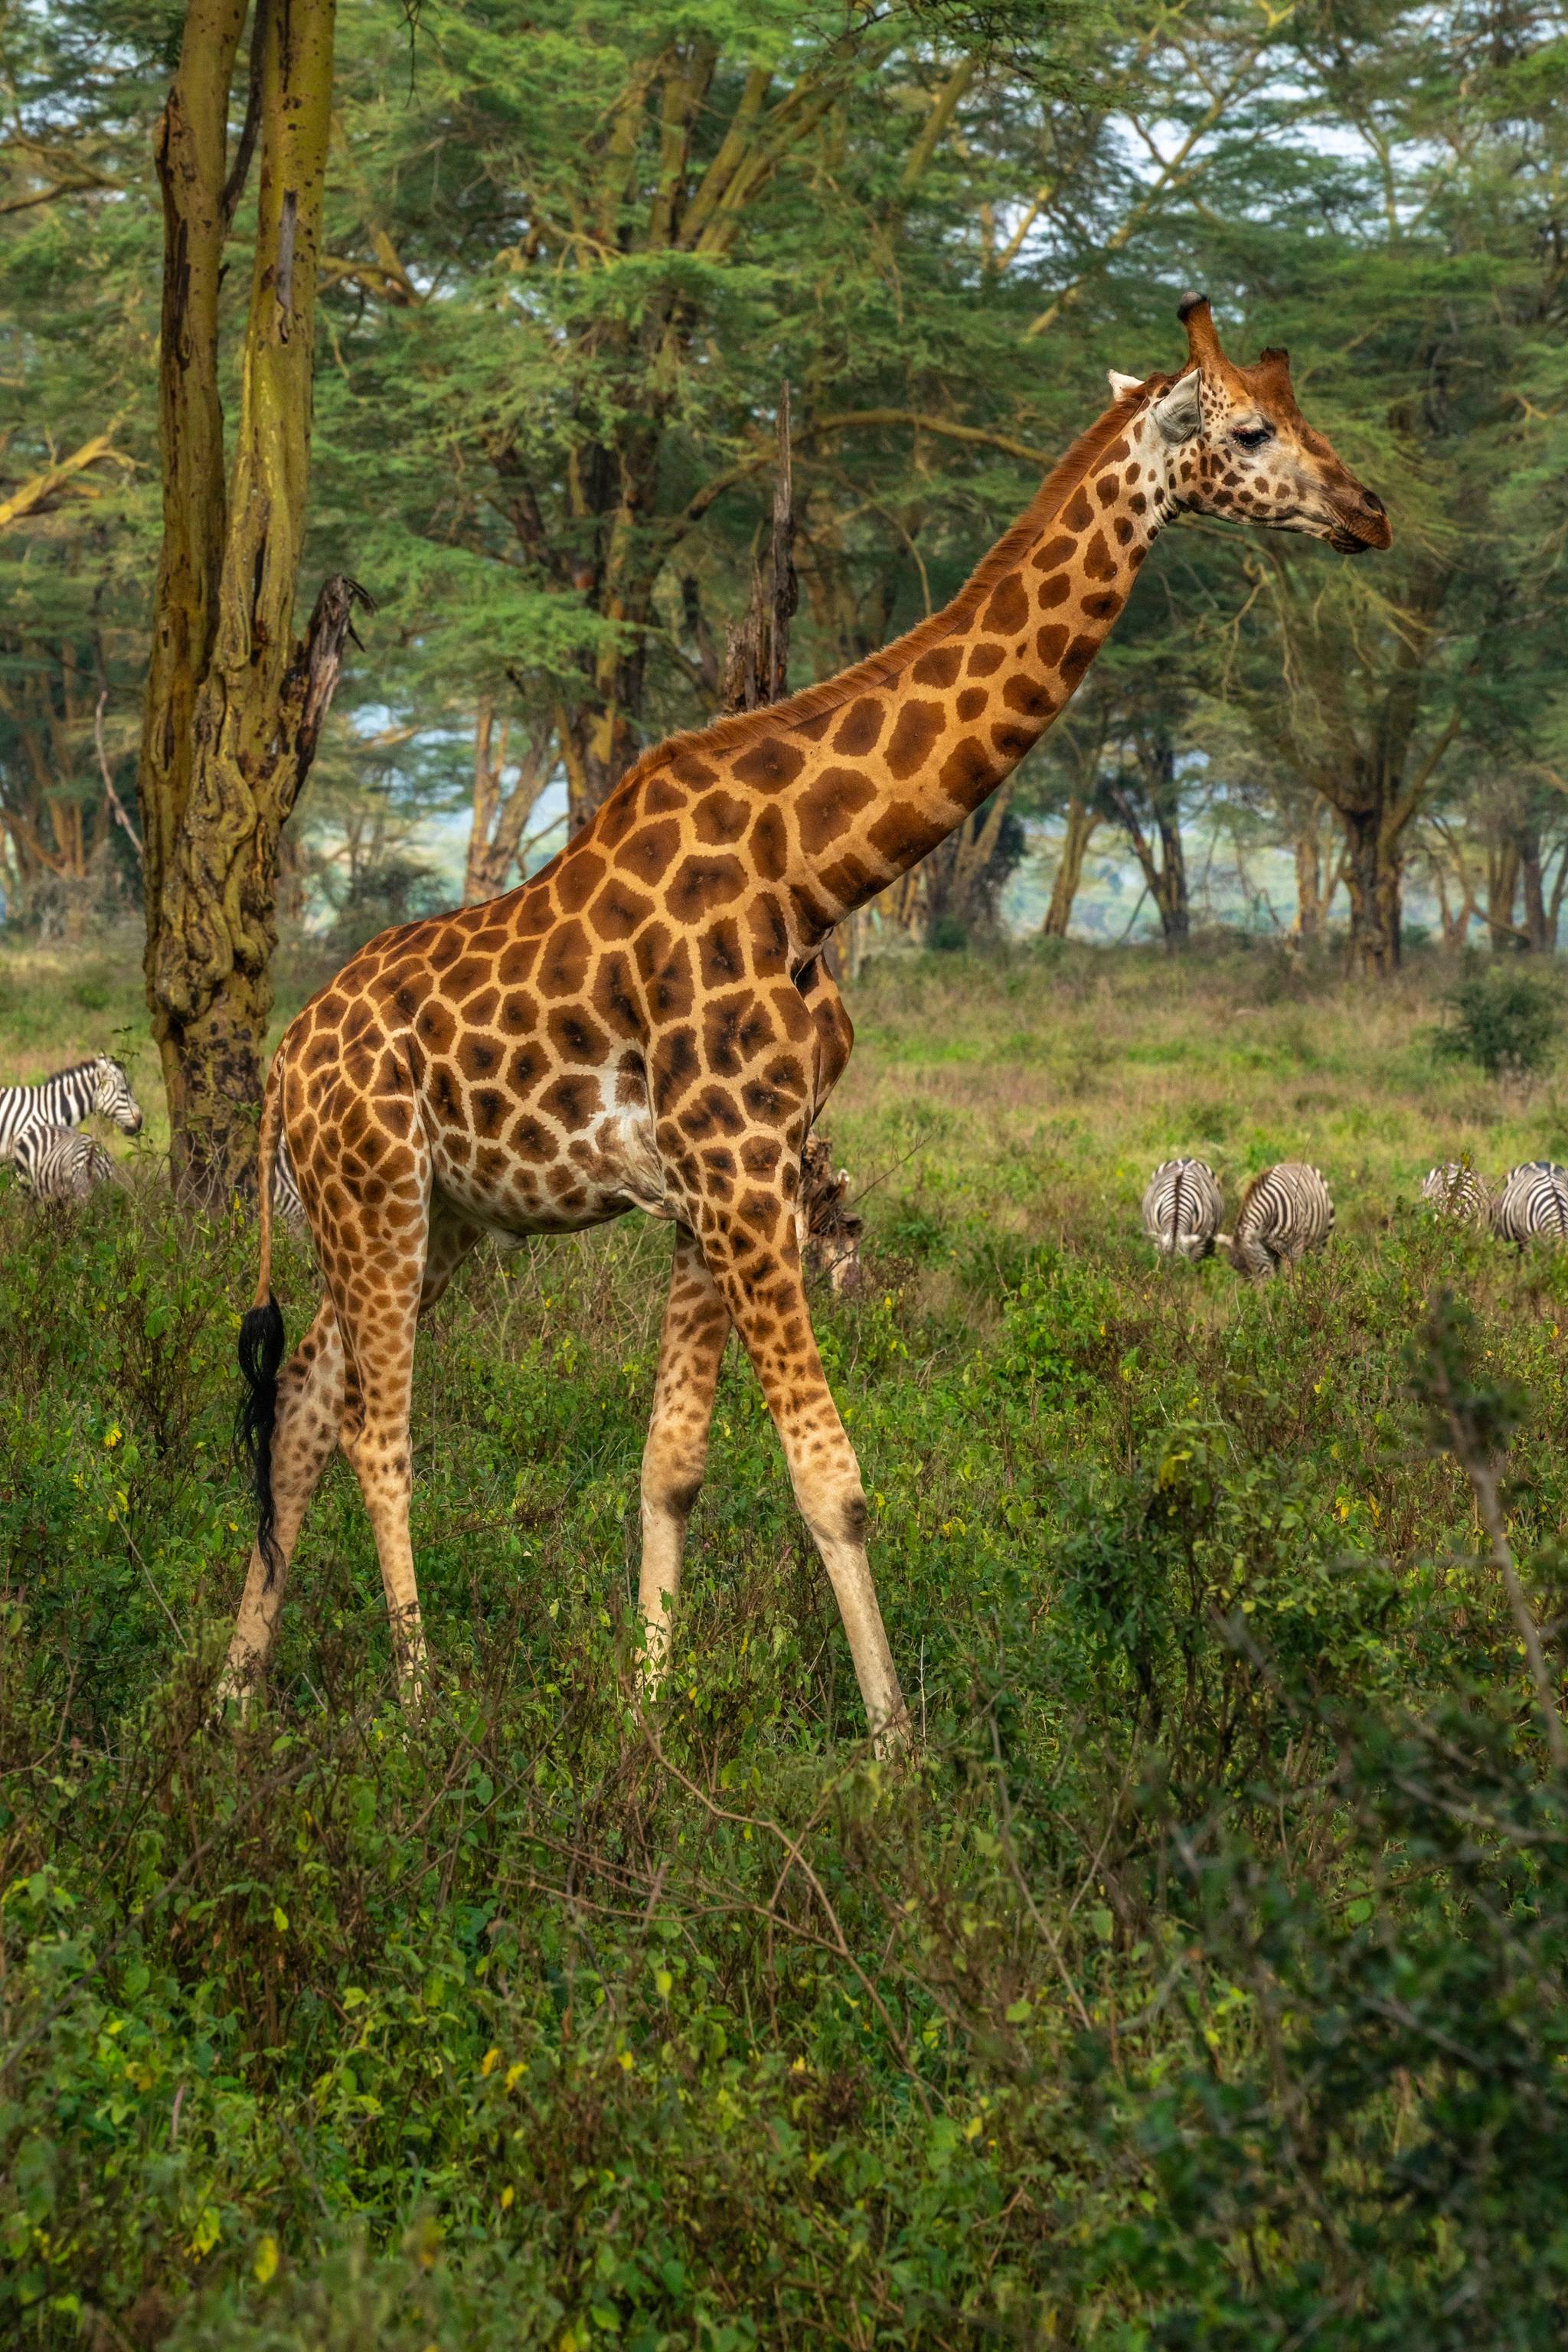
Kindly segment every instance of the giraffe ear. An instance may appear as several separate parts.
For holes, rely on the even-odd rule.
[[[1197,431],[1200,420],[1200,388],[1197,370],[1192,369],[1179,377],[1174,384],[1153,404],[1152,412],[1162,436],[1170,444],[1178,444],[1193,436]]]
[[[1108,372],[1108,379],[1113,399],[1119,401],[1138,390],[1142,380],[1136,376],[1122,373],[1112,369]]]

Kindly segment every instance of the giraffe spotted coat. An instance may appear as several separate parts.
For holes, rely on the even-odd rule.
[[[1388,544],[1384,511],[1300,416],[1283,353],[1237,369],[1221,353],[1205,302],[1184,305],[1190,359],[1181,375],[1112,380],[1116,396],[950,606],[873,658],[790,699],[668,740],[646,755],[545,870],[494,902],[395,929],[368,944],[289,1027],[269,1074],[261,1129],[262,1264],[253,1318],[269,1313],[270,1178],[284,1137],[325,1282],[321,1307],[271,1395],[277,1326],[248,1335],[263,1447],[265,1540],[253,1553],[224,1689],[245,1695],[266,1655],[300,1519],[333,1445],[343,1445],[373,1521],[405,1682],[416,1687],[424,1658],[410,1535],[409,1400],[416,1325],[480,1236],[574,1232],[638,1208],[674,1227],[674,1264],[643,1469],[641,1609],[649,1683],[662,1671],[688,1518],[702,1479],[719,1362],[732,1328],[750,1356],[781,1438],[796,1496],[836,1590],[873,1734],[884,1744],[903,1735],[905,1709],[866,1556],[867,1512],[858,1467],[824,1375],[803,1288],[797,1196],[805,1139],[850,1055],[852,1026],[821,952],[836,924],[911,866],[991,793],[1066,704],[1110,630],[1162,525],[1184,507],[1309,532],[1345,548]]]

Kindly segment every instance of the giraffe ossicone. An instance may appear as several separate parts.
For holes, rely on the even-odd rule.
[[[884,1749],[908,1738],[908,1718],[867,1557],[867,1509],[858,1464],[826,1383],[803,1289],[797,1201],[805,1139],[849,1056],[853,1029],[821,952],[835,925],[915,864],[1002,782],[1064,707],[1109,633],[1161,528],[1184,509],[1310,534],[1351,551],[1391,543],[1385,511],[1300,414],[1283,352],[1242,369],[1224,358],[1205,299],[1184,301],[1189,357],[1178,374],[1111,378],[1114,397],[950,605],[878,655],[819,686],[651,749],[546,869],[502,898],[390,930],[369,943],[291,1024],[271,1065],[261,1123],[259,1279],[242,1335],[265,1503],[221,1689],[244,1697],[266,1661],[302,1514],[335,1445],[351,1460],[371,1517],[405,1687],[416,1688],[424,1654],[410,1523],[409,1407],[416,1326],[479,1238],[580,1230],[638,1208],[674,1225],[674,1263],[642,1471],[641,1615],[648,1685],[663,1672],[689,1517],[703,1478],[719,1366],[732,1328],[752,1360],[780,1435],[796,1497],[835,1587],[873,1738]],[[285,1138],[325,1284],[315,1318],[285,1368],[269,1283],[272,1167]]]

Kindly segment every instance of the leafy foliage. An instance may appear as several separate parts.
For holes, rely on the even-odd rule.
[[[1341,1227],[1331,1254],[1261,1296],[1215,1265],[1170,1276],[1137,1235],[1142,1119],[1231,1126],[1226,1177],[1302,1112],[1300,974],[1264,1010],[1261,958],[1172,972],[1072,952],[993,965],[934,955],[870,987],[842,1147],[865,1173],[871,1280],[815,1313],[873,1495],[878,1580],[925,1736],[907,1778],[869,1762],[847,1658],[749,1372],[726,1368],[666,1704],[640,1715],[630,1669],[637,1480],[666,1250],[637,1226],[472,1265],[441,1309],[418,1360],[415,1532],[439,1688],[422,1722],[399,1716],[369,1530],[342,1465],[329,1473],[289,1590],[268,1702],[242,1728],[205,1722],[247,1532],[228,1449],[236,1311],[254,1280],[251,1231],[180,1216],[143,1181],[54,1223],[0,1200],[0,1316],[10,1339],[0,1474],[6,1601],[0,1679],[0,1865],[6,1963],[0,2143],[0,2309],[17,2341],[287,2348],[964,2341],[977,2335],[1094,2347],[1468,2344],[1553,2345],[1568,2313],[1562,2228],[1568,1849],[1509,1609],[1475,1532],[1465,1475],[1434,1448],[1409,1372],[1432,1359],[1426,1299],[1446,1283],[1469,1297],[1471,1323],[1445,1309],[1439,1370],[1489,1456],[1507,1444],[1519,1571],[1554,1646],[1563,1477],[1562,1273],[1387,1205],[1385,1171],[1433,1156],[1421,1119],[1459,1118],[1467,1083],[1411,1049],[1408,1008],[1374,1030],[1355,991],[1310,999],[1320,1071],[1351,1032],[1381,1056],[1339,1139]],[[1081,1042],[1102,1075],[1110,1024],[1125,1065],[1112,1100],[1061,1089]],[[306,1253],[283,1237],[277,1282],[296,1331],[313,1285]],[[1050,1115],[1013,1107],[1006,1086],[1035,1069]]]
[[[1557,992],[1550,981],[1512,961],[1473,967],[1459,978],[1446,998],[1450,1021],[1435,1034],[1434,1045],[1438,1054],[1475,1064],[1492,1077],[1521,1077],[1537,1073],[1547,1066],[1559,1034],[1562,1016]]]

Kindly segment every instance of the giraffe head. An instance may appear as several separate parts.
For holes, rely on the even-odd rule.
[[[1356,553],[1389,548],[1393,536],[1384,502],[1349,470],[1326,438],[1307,422],[1296,403],[1286,351],[1267,348],[1250,368],[1230,362],[1222,351],[1206,296],[1187,294],[1178,309],[1188,336],[1189,364],[1174,380],[1154,377],[1149,412],[1169,452],[1169,487],[1176,507],[1326,540],[1341,552]],[[1112,373],[1110,386],[1119,398],[1142,388],[1137,380]]]

